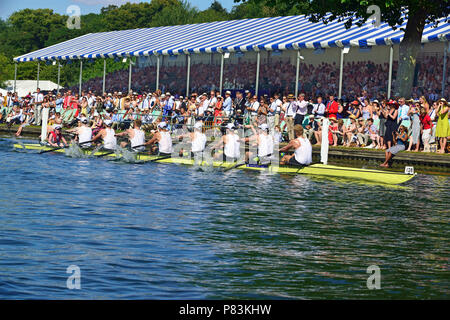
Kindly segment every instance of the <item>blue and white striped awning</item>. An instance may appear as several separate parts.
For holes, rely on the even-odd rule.
[[[311,23],[305,15],[297,16],[277,17],[237,20],[185,25],[126,30],[88,34],[14,58],[18,62],[34,61],[82,59],[96,58],[159,55],[174,55],[178,54],[270,50],[283,50],[309,48],[322,48],[356,46],[363,47],[379,45],[387,45],[399,43],[403,37],[403,31],[398,28],[394,30],[386,24],[381,24],[379,28],[374,28],[369,22],[361,27],[354,26],[349,29],[344,28],[344,21],[340,22],[336,20],[326,24],[321,22]],[[436,28],[431,23],[425,27],[422,39],[423,43],[434,41],[444,41],[450,39],[450,25],[443,17]],[[406,26],[405,20],[400,28]]]

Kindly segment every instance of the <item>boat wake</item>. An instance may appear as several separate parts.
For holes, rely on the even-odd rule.
[[[80,147],[76,144],[70,144],[69,147],[64,150],[65,155],[72,158],[86,158],[90,156],[88,155],[86,155]]]
[[[137,164],[141,164],[145,162],[137,159],[137,157],[136,153],[129,150],[128,149],[117,146],[117,148],[115,151],[115,155],[114,159],[107,160],[110,162],[127,163]]]

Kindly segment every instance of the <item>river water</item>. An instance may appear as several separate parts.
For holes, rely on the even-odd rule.
[[[137,164],[110,162],[103,159],[75,158],[49,153],[40,155],[13,151],[12,140],[1,139],[0,148],[0,298],[15,299],[346,299],[406,299],[449,298],[449,177],[420,175],[402,187],[391,187],[299,176],[288,176],[232,170],[224,173],[214,170],[203,172],[190,167],[155,163]],[[369,290],[367,267],[377,265],[380,271],[380,289]],[[74,273],[66,273],[70,265],[78,266],[80,273],[80,283],[71,279],[70,284],[80,284],[80,289],[68,289],[67,280]]]

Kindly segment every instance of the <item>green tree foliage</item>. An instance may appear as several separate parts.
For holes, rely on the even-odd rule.
[[[450,15],[450,0],[235,0],[235,2],[242,2],[250,4],[258,4],[273,7],[283,8],[295,11],[301,11],[310,15],[310,20],[314,22],[321,21],[327,23],[337,18],[345,22],[346,27],[350,28],[353,24],[360,25],[364,24],[371,15],[367,12],[367,8],[372,5],[377,5],[380,9],[381,17],[381,21],[385,22],[395,29],[403,23],[402,14],[408,10],[408,21],[404,31],[404,38],[400,44],[399,57],[399,67],[397,73],[396,89],[394,87],[394,95],[399,96],[410,97],[412,89],[416,60],[420,50],[422,36],[425,24],[432,23],[436,24],[439,19],[446,18],[446,23],[449,22],[447,17]],[[328,12],[332,15],[327,16]]]
[[[128,3],[121,6],[111,5],[102,8],[98,14],[89,14],[81,16],[81,29],[68,29],[66,23],[68,16],[55,13],[52,9],[26,9],[15,12],[5,21],[0,18],[0,82],[12,79],[14,75],[14,64],[12,58],[89,33],[141,28],[208,22],[225,20],[299,14],[302,7],[290,7],[281,1],[277,7],[267,5],[265,1],[251,1],[236,5],[230,13],[217,0],[212,0],[210,7],[205,10],[201,11],[184,0],[151,0],[150,2]],[[61,85],[65,86],[77,84],[79,80],[79,62],[75,61],[71,63],[61,62],[64,66],[61,70]],[[101,77],[103,73],[103,59],[96,59],[93,63],[83,62],[83,81],[95,77]],[[19,63],[17,79],[37,79],[37,62]],[[40,62],[40,79],[57,82],[57,66]],[[128,68],[128,64],[107,59],[107,72]]]

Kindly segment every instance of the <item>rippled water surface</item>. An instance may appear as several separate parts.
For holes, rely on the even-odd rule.
[[[110,162],[103,159],[83,159],[48,153],[41,155],[12,151],[12,140],[2,139],[0,147],[0,298],[19,299],[250,299],[276,298],[298,299],[383,298],[449,298],[449,187],[450,177],[420,175],[402,187],[393,188],[377,185],[360,184],[300,176],[284,176],[234,170],[224,173],[214,170],[203,172],[184,166],[151,163],[143,164],[129,164]],[[81,271],[81,290],[69,290],[66,286],[68,265],[78,265]],[[368,290],[366,282],[369,275],[366,271],[369,265],[379,265],[381,273],[381,290]]]

